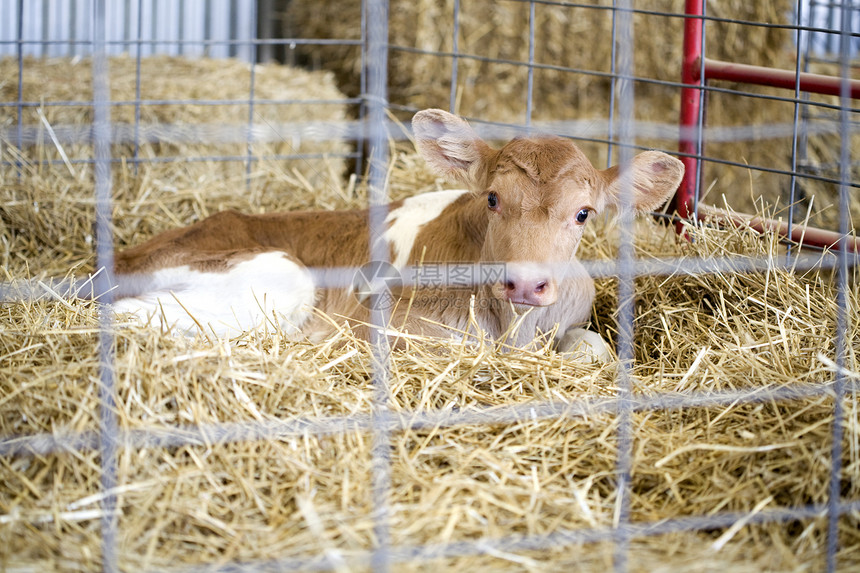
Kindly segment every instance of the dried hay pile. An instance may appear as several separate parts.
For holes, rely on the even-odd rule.
[[[616,511],[616,415],[598,406],[616,393],[615,367],[575,364],[544,347],[507,352],[437,340],[417,340],[391,357],[391,409],[406,419],[439,413],[466,415],[503,407],[570,408],[571,415],[547,418],[525,414],[508,421],[400,430],[392,433],[390,519],[392,544],[409,546],[612,528]],[[367,570],[368,562],[354,557],[374,546],[370,434],[355,426],[319,437],[298,429],[269,440],[172,444],[149,442],[121,449],[118,458],[119,560],[123,570],[169,570],[194,565],[328,559],[331,568]],[[696,392],[745,391],[762,392],[833,380],[834,284],[827,272],[792,273],[774,268],[763,273],[654,276],[637,281],[635,394],[677,398]],[[115,325],[119,425],[124,432],[155,431],[216,424],[287,425],[296,420],[370,414],[372,395],[370,349],[345,331],[320,344],[288,342],[277,333],[247,335],[229,344],[172,337],[126,324]],[[817,397],[635,412],[631,519],[639,523],[731,512],[756,513],[827,501],[833,399],[823,393]],[[98,427],[98,316],[93,303],[44,300],[0,305],[0,436],[95,432]],[[93,570],[100,565],[99,453],[88,450],[0,458],[0,565],[9,570]],[[25,167],[22,177],[5,167],[0,182],[0,234],[6,278],[64,274],[73,264],[91,265],[92,175],[84,166],[74,178],[67,170]],[[155,166],[115,166],[117,240],[120,245],[175,223],[259,198],[266,207],[344,207],[360,204],[365,190],[343,182],[312,192],[275,164],[260,163],[268,178],[253,177],[247,197],[218,192],[227,185],[180,165],[155,175]],[[635,537],[630,546],[630,570],[761,571],[823,568],[827,517]],[[543,550],[520,550],[510,539],[483,552],[396,565],[398,570],[454,567],[465,570],[579,569],[601,571],[611,566],[614,547],[608,542],[570,543]],[[695,243],[679,241],[671,230],[645,219],[638,228],[638,256],[775,256],[780,249],[774,239],[745,230],[695,230]],[[842,494],[847,501],[860,499],[860,430],[856,400],[846,399]],[[414,154],[398,153],[391,169],[391,195],[405,196],[439,186]],[[860,515],[853,513],[840,518],[839,569],[860,567]],[[595,327],[612,335],[615,300],[613,280],[600,280]],[[851,295],[849,368],[854,383],[860,368],[859,295],[855,281]],[[614,232],[598,221],[580,251],[602,259],[613,256]]]
[[[334,172],[340,179],[347,163],[342,157],[352,151],[345,141],[318,141],[287,130],[290,123],[313,122],[343,122],[349,111],[331,73],[263,64],[254,66],[253,89],[253,114],[248,107],[252,97],[251,66],[238,60],[189,59],[179,57],[157,56],[140,59],[139,82],[136,58],[118,57],[109,60],[111,119],[114,129],[113,155],[133,162],[136,136],[139,144],[138,155],[141,162],[156,162],[172,155],[197,161],[186,167],[197,176],[223,180],[238,190],[244,185],[247,156],[304,155],[311,157],[278,162],[278,169],[307,180],[314,186],[326,185]],[[93,152],[91,144],[62,141],[64,132],[85,136],[92,121],[92,62],[87,59],[50,58],[26,58],[23,65],[23,102],[42,105],[23,108],[23,126],[36,126],[41,160],[62,161],[68,157],[67,168],[73,175],[78,172],[74,159],[92,159]],[[19,115],[14,107],[0,107],[0,145],[6,161],[13,156]],[[0,102],[18,102],[18,62],[14,57],[0,60]],[[269,177],[266,166],[253,162],[251,177]],[[58,136],[59,143],[52,143],[51,131]],[[155,168],[153,173],[176,171]],[[248,135],[249,116],[254,126]],[[256,197],[247,206],[259,204]],[[207,181],[196,188],[208,188]],[[138,108],[134,101],[144,102]]]
[[[532,120],[593,120],[595,138],[609,137],[601,127],[610,116],[613,24],[612,0],[595,0],[591,6],[534,3],[534,56]],[[530,2],[472,0],[460,3],[457,72],[455,113],[490,121],[524,123],[527,114]],[[389,99],[393,105],[412,108],[449,107],[453,57],[426,52],[454,53],[454,0],[391,0],[389,24]],[[714,128],[738,128],[744,133],[755,132],[754,139],[707,141],[704,155],[720,160],[772,169],[791,169],[793,104],[716,92],[708,94],[707,125]],[[733,20],[767,24],[792,24],[795,2],[788,0],[769,2],[725,0],[707,3],[707,15],[724,21],[708,22],[706,55],[714,59],[794,70],[796,50],[791,30],[737,23]],[[671,0],[655,0],[634,16],[634,73],[638,78],[678,83],[681,77],[683,26],[682,3]],[[291,2],[283,17],[285,37],[360,40],[361,0],[327,0],[318,2]],[[705,189],[713,185],[728,196],[735,210],[754,213],[760,196],[784,209],[789,202],[789,176],[715,163],[705,163],[703,179]],[[299,45],[289,53],[301,64],[333,71],[343,92],[356,96],[360,92],[361,49],[347,45]],[[678,123],[680,104],[679,87],[636,81],[636,120],[672,126]],[[801,178],[796,218],[803,219],[811,201],[811,223],[828,228],[837,228],[836,185]],[[815,134],[814,129],[833,127],[833,122],[811,121],[806,171],[838,179],[839,143],[835,133]],[[715,81],[712,86],[761,95],[794,98],[792,91]],[[663,138],[639,136],[638,145],[677,150],[676,132]],[[583,140],[582,145],[597,164],[606,164],[607,145]],[[810,102],[838,103],[838,98],[812,95]],[[835,69],[816,69],[822,73],[839,74]]]

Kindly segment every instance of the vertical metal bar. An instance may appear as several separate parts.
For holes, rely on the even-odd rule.
[[[256,52],[255,48],[256,44],[256,26],[257,16],[256,11],[257,3],[252,1],[252,12],[250,22],[249,54],[250,62],[250,81],[248,107],[248,115],[247,138],[246,151],[247,155],[246,162],[246,175],[245,179],[246,191],[250,191],[251,179],[251,166],[253,162],[253,130],[255,109],[254,102],[255,95],[256,65]],[[236,39],[238,34],[231,36]]]
[[[451,74],[451,83],[449,105],[449,111],[452,113],[457,113],[456,108],[456,97],[458,76],[459,54],[459,29],[460,23],[459,19],[460,13],[460,0],[454,0],[453,17],[453,32]]]
[[[700,120],[702,116],[702,87],[704,83],[704,76],[701,72],[704,58],[703,48],[704,28],[702,17],[704,13],[704,0],[686,0],[685,11],[682,72],[682,83],[689,86],[681,89],[680,134],[679,151],[684,155],[681,159],[685,166],[685,174],[675,198],[675,207],[680,217],[687,219],[694,215],[699,181],[701,148],[699,144],[702,127]]]
[[[692,214],[694,220],[698,220],[698,203],[702,185],[704,162],[703,163],[704,151],[704,130],[706,111],[706,101],[707,93],[704,88],[707,80],[706,69],[706,42],[707,29],[704,24],[707,18],[707,3],[703,0],[701,0],[701,20],[702,24],[701,29],[701,36],[699,50],[702,56],[699,65],[699,76],[701,79],[701,87],[699,90],[698,116],[696,134],[696,155],[697,159],[695,173],[695,191],[693,195]]]
[[[212,52],[211,45],[209,42],[212,36],[213,22],[213,10],[211,2],[207,2],[204,7],[203,57],[212,57]]]
[[[632,0],[618,0],[615,10],[618,29],[617,69],[619,74],[618,85],[618,117],[620,181],[619,213],[620,241],[616,265],[618,277],[618,332],[617,349],[619,360],[617,375],[618,391],[618,423],[617,436],[615,533],[614,569],[620,573],[628,570],[630,499],[633,449],[632,404],[632,371],[634,360],[634,315],[633,292],[635,256],[633,242],[633,184],[631,168],[633,156],[631,144],[635,142],[634,110],[633,57],[634,31],[632,9]]]
[[[273,5],[273,0],[258,0],[259,4],[257,8],[258,24],[258,36],[266,40],[270,40],[274,38],[273,13],[276,9]],[[274,59],[274,45],[267,42],[258,46],[256,51],[258,52],[257,61],[270,62]]]
[[[366,2],[362,1],[360,14],[361,22],[360,26],[361,44],[360,56],[361,64],[359,82],[359,93],[363,96],[368,93],[367,89],[368,81],[368,56],[367,52],[368,42],[367,35],[368,19]],[[369,134],[366,131],[357,136],[356,147],[356,155],[357,157],[354,171],[356,178],[360,178],[363,174],[366,167],[364,161]],[[360,124],[366,127],[367,123],[367,97],[362,97],[358,107],[358,117]]]
[[[237,57],[239,54],[239,45],[233,41],[238,38],[238,21],[237,4],[235,0],[229,0],[229,17],[230,19],[228,23],[226,32],[229,39],[229,57]]]
[[[808,132],[810,117],[809,105],[804,103],[801,107],[801,128],[798,141],[798,164],[805,167],[808,157]],[[799,37],[804,38],[803,47],[803,58],[801,72],[809,72],[810,55],[814,36],[811,31],[801,32]],[[817,3],[811,0],[808,4],[809,9],[806,18],[805,26],[813,26],[816,12]],[[803,91],[802,96],[804,102],[809,101],[809,94]],[[805,25],[802,19],[798,18],[798,24]],[[805,2],[805,0],[798,0],[798,4]]]
[[[369,194],[370,198],[369,221],[370,258],[380,267],[387,265],[389,258],[389,246],[384,237],[387,202],[386,180],[388,164],[388,144],[386,127],[388,48],[388,22],[389,8],[387,0],[367,0],[367,100],[369,140]],[[390,437],[384,425],[388,412],[389,376],[389,342],[384,330],[388,323],[388,310],[384,304],[384,293],[372,292],[371,297],[371,329],[370,338],[372,349],[374,398],[372,409],[373,428],[372,443],[372,493],[374,529],[377,545],[371,557],[371,569],[376,572],[386,573],[390,567],[390,545],[388,501],[391,481],[390,470]]]
[[[204,50],[202,43],[202,33],[204,25],[204,3],[199,0],[195,0],[188,6],[188,11],[189,15],[188,19],[189,23],[187,27],[185,38],[186,42],[194,42],[187,45],[188,48],[187,53],[193,57],[200,57]]]
[[[233,36],[234,41],[237,48],[237,56],[242,60],[249,62],[255,62],[256,54],[256,48],[258,44],[256,22],[258,6],[257,0],[232,0],[232,4],[235,6],[236,14],[236,20],[234,24],[236,32]]]
[[[826,558],[827,572],[836,572],[839,541],[838,525],[841,512],[841,496],[840,485],[842,469],[842,443],[844,432],[845,370],[848,354],[848,311],[849,299],[848,234],[850,230],[849,197],[849,186],[851,182],[851,135],[850,110],[852,103],[849,81],[851,77],[851,17],[849,3],[843,3],[841,13],[840,58],[842,83],[840,109],[840,127],[841,147],[840,151],[839,230],[841,237],[839,243],[837,274],[837,313],[835,345],[835,361],[837,366],[834,378],[834,395],[833,422],[831,428],[831,468],[828,501],[827,553]]]
[[[75,20],[74,15],[77,8],[75,0],[69,0],[65,5],[64,24],[67,29],[67,33],[65,37],[68,39],[68,43],[62,51],[60,55],[65,57],[69,57],[74,53],[76,36],[77,32],[75,29]]]
[[[41,54],[39,55],[51,57],[52,55],[52,45],[47,42],[51,39],[51,31],[49,26],[53,10],[51,6],[49,6],[48,0],[42,0],[41,5],[41,14],[39,34]]]
[[[132,33],[131,26],[132,28],[132,4],[131,0],[124,0],[124,7],[122,10],[123,15],[122,26],[121,39],[126,42],[120,47],[120,51],[126,50],[130,49]]]
[[[185,0],[179,0],[178,6],[176,8],[177,13],[176,16],[176,54],[180,56],[184,56],[186,52],[184,42],[185,36],[184,34],[186,22],[186,4]]]
[[[787,234],[791,238],[795,212],[795,206],[797,195],[797,184],[798,144],[800,113],[801,108],[800,99],[801,95],[800,86],[801,59],[802,50],[801,33],[800,29],[802,21],[802,10],[803,0],[798,0],[796,4],[795,24],[796,28],[796,36],[795,93],[791,154],[790,158],[791,166],[787,220]],[[786,254],[789,259],[793,256],[792,248],[789,244]]]
[[[77,46],[77,31],[76,21],[74,16],[77,12],[77,0],[71,0],[69,14],[69,41],[70,39],[68,54],[70,56],[75,54],[78,49]]]
[[[107,572],[118,571],[116,498],[115,493],[117,482],[117,445],[118,425],[116,413],[115,368],[113,325],[110,304],[112,297],[109,286],[113,281],[113,241],[111,223],[111,150],[110,97],[106,51],[106,0],[95,0],[93,7],[92,36],[93,118],[94,175],[95,183],[97,267],[105,269],[97,277],[96,289],[101,295],[99,346],[100,402],[100,420],[99,429],[101,465],[101,485],[103,492],[101,527],[103,570]]]
[[[535,48],[535,2],[529,2],[529,27],[527,85],[526,120],[526,128],[531,128],[533,109],[534,64]]]
[[[135,76],[135,99],[134,132],[133,169],[135,177],[138,173],[140,142],[139,134],[140,132],[141,108],[141,77],[142,55],[143,12],[143,0],[137,0],[137,29],[136,36],[137,40],[136,51]]]
[[[610,91],[609,112],[607,130],[607,156],[606,167],[609,168],[612,164],[614,130],[615,108],[616,104],[615,99],[616,95],[617,69],[616,65],[617,57],[617,28],[616,9],[611,10],[612,20],[610,76],[611,74],[610,87]],[[613,8],[617,8],[617,0],[613,0]]]
[[[160,15],[161,11],[159,9],[160,6],[158,0],[151,0],[150,6],[151,10],[150,33],[150,39],[153,41],[150,45],[150,54],[156,54],[159,50],[159,45],[155,42],[161,39],[159,32]]]
[[[18,0],[17,38],[17,70],[18,74],[17,97],[17,114],[16,137],[18,150],[21,151],[23,146],[23,95],[24,90],[23,85],[23,40],[24,0]],[[20,158],[16,157],[16,162],[18,177],[22,175]]]
[[[831,4],[827,6],[827,23],[826,28],[829,30],[833,30],[836,28],[834,18],[836,11],[834,8],[838,7]],[[825,37],[826,46],[825,47],[826,52],[831,53],[838,50],[838,39],[834,45],[833,35],[828,33]]]

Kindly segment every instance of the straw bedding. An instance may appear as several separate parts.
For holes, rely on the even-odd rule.
[[[510,405],[570,404],[571,415],[395,431],[391,436],[391,494],[388,501],[392,544],[409,546],[612,527],[616,513],[616,414],[596,408],[577,414],[576,406],[616,395],[615,366],[575,364],[542,345],[514,351],[435,340],[410,340],[391,359],[391,410],[407,417],[440,411],[467,414]],[[184,445],[151,444],[120,449],[118,461],[119,559],[123,570],[151,570],[195,565],[329,557],[332,569],[367,570],[370,564],[354,557],[375,545],[370,467],[372,436],[359,428],[318,436],[299,431],[268,440]],[[700,391],[763,391],[831,381],[836,311],[833,279],[827,271],[789,272],[773,268],[761,273],[654,276],[637,280],[635,393],[644,396],[681,396]],[[126,431],[243,423],[262,424],[370,413],[372,393],[370,349],[344,330],[319,344],[287,341],[279,332],[249,333],[229,343],[169,336],[119,321],[114,328],[119,425]],[[735,511],[758,513],[827,501],[833,399],[826,394],[806,398],[634,412],[631,520],[638,523]],[[0,432],[5,436],[96,431],[98,427],[98,309],[93,303],[45,299],[0,305]],[[93,570],[100,565],[99,455],[86,449],[35,456],[0,457],[0,565],[9,570]],[[337,176],[314,189],[276,163],[259,162],[246,188],[241,175],[227,181],[193,164],[114,166],[115,224],[118,247],[228,206],[253,211],[306,207],[340,208],[362,204],[366,190]],[[5,280],[64,275],[74,266],[78,274],[92,268],[92,174],[85,165],[70,171],[24,164],[20,177],[14,165],[0,172],[0,239]],[[823,569],[827,518],[821,517],[638,537],[630,545],[631,571]],[[511,542],[476,554],[397,564],[397,570],[435,570],[443,566],[472,570],[605,570],[612,562],[613,546],[599,542],[562,544],[539,550],[520,550]],[[680,241],[672,231],[646,218],[637,227],[637,254],[642,257],[774,256],[781,251],[775,239],[746,230],[691,229],[695,242]],[[860,430],[856,400],[846,399],[841,493],[847,501],[860,498]],[[389,187],[394,198],[434,189],[441,185],[410,151],[395,150]],[[855,511],[840,518],[839,569],[860,567],[860,516]],[[597,220],[580,250],[584,258],[612,258],[616,242],[612,222]],[[613,338],[616,301],[614,281],[601,279],[592,327]],[[851,281],[848,376],[855,383],[859,372],[858,289]]]

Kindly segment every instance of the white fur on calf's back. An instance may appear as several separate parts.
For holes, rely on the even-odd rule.
[[[238,263],[225,272],[208,272],[193,270],[186,266],[163,269],[144,274],[119,276],[120,291],[132,295],[114,302],[113,309],[118,314],[130,313],[144,323],[151,322],[190,335],[201,331],[221,337],[227,337],[274,322],[287,334],[297,333],[309,316],[315,300],[315,288],[309,270],[289,259],[283,252],[265,252]]]

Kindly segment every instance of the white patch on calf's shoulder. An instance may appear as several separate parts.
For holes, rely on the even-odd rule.
[[[465,190],[445,190],[421,194],[405,199],[401,206],[389,212],[386,222],[389,226],[385,234],[386,238],[393,247],[394,253],[393,265],[398,268],[402,268],[406,265],[418,234],[422,226],[438,217],[443,210],[459,198],[469,192]]]
[[[266,252],[238,263],[225,272],[206,272],[193,270],[186,266],[163,269],[150,273],[121,277],[121,292],[135,293],[132,297],[118,299],[112,307],[117,314],[131,313],[144,323],[158,324],[185,334],[193,334],[202,329],[206,334],[213,333],[220,337],[228,337],[275,322],[285,333],[292,334],[298,332],[309,316],[315,299],[315,287],[309,271],[280,252]]]

